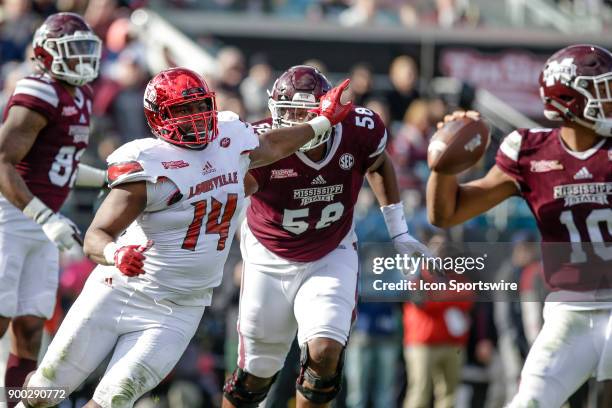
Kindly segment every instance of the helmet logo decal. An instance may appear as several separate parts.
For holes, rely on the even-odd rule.
[[[563,83],[569,83],[576,75],[576,71],[577,67],[574,63],[574,58],[564,58],[561,62],[555,61],[551,61],[543,72],[543,76],[546,86],[551,86],[555,84],[555,82],[561,81]]]
[[[314,95],[309,93],[301,93],[297,92],[299,93],[295,93],[292,99],[292,101],[297,102],[303,102],[316,103],[316,99]]]

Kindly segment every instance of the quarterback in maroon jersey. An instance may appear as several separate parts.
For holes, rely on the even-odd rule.
[[[363,107],[355,107],[341,123],[303,146],[296,153],[270,165],[251,170],[248,183],[253,194],[242,229],[241,249],[244,265],[238,324],[239,340],[238,368],[225,384],[223,407],[255,407],[263,400],[282,365],[296,332],[301,350],[301,371],[297,381],[296,407],[321,407],[333,400],[340,389],[344,350],[347,340],[356,299],[357,269],[356,237],[353,228],[353,210],[365,176],[368,180],[380,204],[391,236],[399,252],[413,254],[426,252],[426,248],[409,235],[392,164],[386,154],[387,130],[376,113]],[[307,121],[322,95],[332,87],[329,81],[316,69],[309,66],[295,66],[283,73],[275,82],[268,101],[272,117],[255,125],[263,134],[271,128],[295,126]]]
[[[72,13],[58,13],[48,17],[34,35],[33,44],[36,66],[39,72],[19,81],[5,111],[0,133],[0,279],[0,337],[4,334],[11,320],[14,339],[6,373],[6,386],[22,386],[26,373],[35,368],[44,319],[50,317],[54,308],[58,278],[58,250],[68,249],[79,241],[77,229],[72,222],[58,213],[70,190],[75,185],[103,186],[105,177],[103,171],[80,165],[79,160],[88,142],[92,95],[89,82],[97,77],[101,48],[101,42],[81,17]]]
[[[542,236],[542,254],[546,281],[553,290],[547,301],[544,311],[545,323],[528,356],[521,375],[519,390],[510,407],[559,407],[591,374],[602,380],[612,379],[612,342],[610,331],[612,320],[612,287],[609,280],[612,267],[612,119],[612,54],[604,48],[588,45],[576,45],[562,49],[550,57],[540,75],[539,85],[547,119],[563,121],[561,127],[553,129],[520,129],[508,135],[501,144],[496,159],[496,164],[484,178],[459,185],[455,176],[433,172],[428,182],[427,201],[429,216],[433,224],[443,227],[456,225],[484,212],[513,195],[520,195],[526,200],[535,217]],[[466,114],[458,111],[448,119]]]

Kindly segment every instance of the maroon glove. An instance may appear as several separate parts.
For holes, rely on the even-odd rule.
[[[333,88],[321,97],[319,107],[313,111],[319,115],[324,116],[330,121],[332,127],[343,120],[353,108],[353,104],[351,100],[345,104],[341,104],[341,97],[343,92],[348,88],[351,79],[346,79],[338,86]]]
[[[145,245],[129,245],[118,248],[114,255],[114,260],[115,266],[119,269],[121,273],[129,277],[133,277],[144,273],[143,269],[145,256],[144,253],[153,245],[153,241],[149,240]]]

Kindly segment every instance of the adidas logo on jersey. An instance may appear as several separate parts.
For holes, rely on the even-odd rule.
[[[587,168],[583,166],[574,176],[573,178],[577,180],[580,179],[589,179],[593,178],[593,175],[589,172]]]
[[[311,183],[311,185],[320,185],[325,184],[328,182],[320,175],[318,175]]]
[[[205,175],[215,172],[216,170],[208,160],[204,165],[202,174]]]

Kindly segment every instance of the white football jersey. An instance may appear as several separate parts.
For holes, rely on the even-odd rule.
[[[144,275],[127,279],[129,283],[157,298],[168,298],[191,299],[195,295],[194,304],[206,304],[210,302],[211,289],[220,284],[224,265],[238,224],[238,219],[244,200],[244,178],[250,163],[249,152],[258,146],[259,141],[251,126],[239,120],[238,116],[231,112],[219,112],[218,117],[219,136],[202,151],[179,147],[158,139],[151,138],[134,140],[122,146],[108,157],[110,187],[123,183],[143,180],[152,183],[172,181],[178,190],[164,206],[148,202],[144,212],[134,221],[117,241],[119,245],[145,244],[148,239],[154,242],[151,248],[145,253]]]

